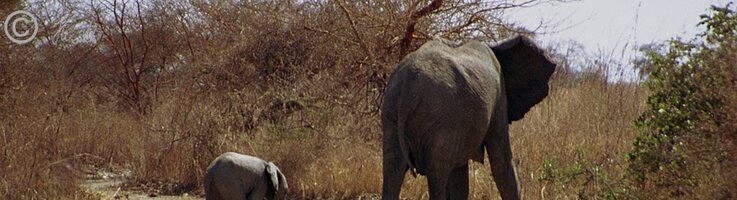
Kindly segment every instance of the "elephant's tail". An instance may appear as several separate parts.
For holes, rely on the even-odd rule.
[[[406,123],[410,113],[417,107],[417,100],[410,97],[401,98],[401,94],[407,94],[410,90],[409,85],[405,82],[402,87],[397,107],[397,135],[401,153],[408,167],[408,169],[414,177],[417,177],[416,167],[413,163],[410,157],[411,152],[408,146],[405,129],[406,127]]]

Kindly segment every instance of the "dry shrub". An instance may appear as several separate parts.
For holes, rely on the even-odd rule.
[[[68,91],[63,85],[44,85],[44,78],[29,78],[11,84],[8,91],[4,89],[2,111],[0,115],[2,140],[0,166],[0,196],[4,199],[20,199],[46,197],[65,199],[95,198],[77,187],[75,183],[78,177],[84,173],[81,169],[87,166],[109,167],[108,163],[126,160],[130,158],[125,144],[129,143],[124,133],[108,133],[105,128],[97,126],[102,120],[104,124],[110,124],[111,116],[96,111],[97,105],[92,105],[87,102],[81,103],[89,105],[90,110],[69,110],[68,102],[80,100],[76,98],[70,98],[66,95]],[[128,127],[112,127],[121,130]],[[95,155],[106,155],[101,157]]]
[[[295,197],[311,199],[316,198],[329,198],[352,199],[368,193],[379,193],[381,188],[381,169],[380,138],[379,125],[374,114],[363,114],[354,108],[363,106],[358,104],[342,105],[339,101],[347,99],[335,99],[336,102],[312,101],[308,99],[321,99],[314,96],[331,96],[333,92],[331,85],[340,83],[332,83],[332,77],[323,77],[293,88],[296,94],[274,94],[284,99],[298,99],[308,105],[303,109],[296,111],[282,119],[277,121],[264,121],[250,134],[233,137],[233,143],[225,148],[234,151],[255,155],[274,162],[280,167],[287,177],[290,187],[290,193]],[[300,98],[300,92],[304,97]]]

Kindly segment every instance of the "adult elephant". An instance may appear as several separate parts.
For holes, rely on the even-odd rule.
[[[431,199],[468,199],[468,159],[483,163],[483,150],[488,152],[493,177],[503,199],[520,199],[520,193],[510,147],[508,124],[521,118],[548,94],[548,80],[556,67],[532,41],[525,37],[518,36],[492,46],[476,41],[454,44],[438,39],[427,42],[401,62],[392,74],[385,92],[381,117],[383,133],[383,199],[398,199],[404,176],[407,170],[427,176]]]

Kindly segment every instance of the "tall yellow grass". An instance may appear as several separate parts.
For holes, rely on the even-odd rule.
[[[115,169],[126,168],[134,171],[135,180],[162,180],[199,188],[203,171],[211,159],[224,151],[234,151],[259,156],[277,163],[287,176],[291,188],[290,196],[301,199],[329,198],[348,199],[377,197],[381,190],[381,132],[377,114],[357,112],[355,108],[368,105],[352,105],[328,101],[305,102],[310,105],[276,122],[263,122],[252,130],[243,131],[229,122],[242,118],[226,114],[215,102],[181,100],[174,97],[145,117],[112,110],[105,105],[78,98],[72,110],[56,109],[58,96],[43,97],[44,90],[30,90],[29,94],[13,96],[15,104],[3,115],[2,130],[3,140],[0,191],[6,199],[55,196],[73,198],[95,197],[74,186],[80,166],[93,165],[100,168]],[[603,163],[607,173],[616,176],[622,172],[625,152],[629,149],[634,133],[631,123],[641,110],[644,93],[638,85],[614,84],[595,79],[570,84],[553,84],[549,96],[529,112],[523,120],[513,123],[510,131],[518,174],[525,197],[533,199],[542,198],[575,198],[577,185],[573,184],[561,193],[545,192],[552,187],[538,180],[539,172],[545,160],[554,159],[561,165],[583,162]],[[470,172],[471,198],[476,199],[499,199],[486,161],[485,165],[473,163]],[[402,196],[409,199],[428,199],[425,177],[414,178],[408,175],[405,180]],[[316,96],[332,92],[335,83],[324,81],[307,83],[297,89]],[[298,92],[282,92],[275,96],[286,99],[300,98]]]
[[[521,184],[526,197],[534,199],[541,197],[546,185],[538,180],[536,175],[546,159],[554,159],[563,166],[579,162],[602,163],[607,174],[619,176],[625,164],[624,155],[629,149],[634,133],[631,123],[641,110],[644,94],[639,86],[622,84],[607,84],[601,81],[584,81],[577,85],[570,87],[553,87],[549,97],[536,107],[522,120],[513,124],[511,129],[513,150]],[[329,128],[314,132],[312,137],[303,138],[290,142],[278,144],[283,146],[265,156],[277,159],[287,165],[286,173],[290,176],[292,184],[296,186],[295,195],[305,198],[327,197],[350,198],[361,196],[365,193],[380,193],[381,171],[381,161],[380,142],[376,140],[361,140],[355,136],[362,131],[380,136],[376,116],[353,116],[336,110],[336,115],[326,115],[334,125],[326,124]],[[471,198],[476,199],[499,199],[491,177],[487,160],[485,165],[473,163],[470,172]],[[425,177],[413,178],[407,174],[402,196],[411,199],[424,199],[428,197]],[[572,189],[569,194],[545,194],[548,198],[574,197],[576,190]],[[294,164],[298,167],[288,166]]]

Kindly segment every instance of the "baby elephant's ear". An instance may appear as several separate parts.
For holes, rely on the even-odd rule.
[[[273,163],[272,162],[268,162],[266,166],[266,170],[270,177],[271,182],[274,189],[274,191],[278,191],[279,187],[279,174],[278,176],[279,171],[278,167]]]

